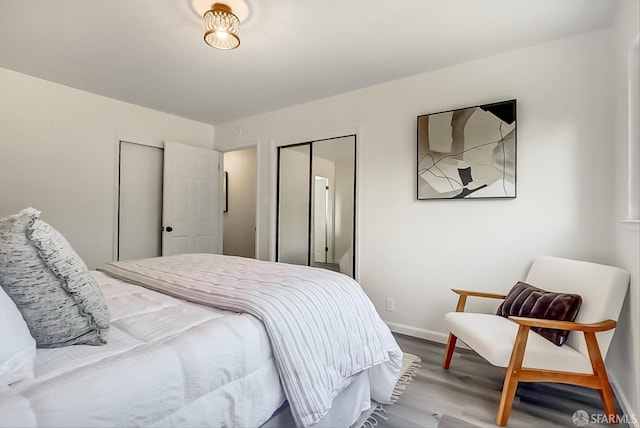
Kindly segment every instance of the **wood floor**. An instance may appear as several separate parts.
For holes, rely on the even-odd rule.
[[[387,420],[379,418],[377,428],[448,427],[494,427],[504,376],[502,370],[492,366],[472,351],[456,351],[449,370],[440,368],[445,345],[401,335],[395,335],[402,350],[422,357],[422,365],[413,381],[408,386],[396,404],[385,407]],[[572,418],[576,410],[585,410],[593,419],[603,412],[599,395],[595,390],[567,385],[547,383],[520,384],[507,427],[577,427]],[[590,421],[585,427],[606,426]],[[619,424],[618,427],[627,428],[628,424]]]

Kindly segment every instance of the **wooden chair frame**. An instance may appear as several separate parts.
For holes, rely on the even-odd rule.
[[[582,386],[598,390],[606,414],[609,421],[616,421],[616,407],[613,394],[596,337],[596,333],[613,329],[618,323],[611,319],[596,323],[588,324],[511,316],[509,319],[519,324],[519,328],[506,372],[496,423],[499,426],[506,426],[511,411],[517,388],[519,382],[555,382]],[[584,334],[592,368],[594,374],[585,374],[538,369],[531,369],[522,367],[530,327],[538,327],[580,331]],[[467,296],[500,299],[505,299],[505,295],[464,290],[452,289],[459,297],[456,312],[463,312],[466,304]],[[455,335],[449,334],[442,366],[444,370],[449,368],[457,339]]]

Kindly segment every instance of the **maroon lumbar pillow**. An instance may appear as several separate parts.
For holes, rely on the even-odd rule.
[[[574,321],[582,303],[581,295],[549,292],[523,282],[518,282],[509,292],[505,299],[498,308],[496,314],[505,317],[514,316],[563,321]],[[532,327],[531,330],[535,331],[559,347],[565,342],[570,331],[566,330]]]

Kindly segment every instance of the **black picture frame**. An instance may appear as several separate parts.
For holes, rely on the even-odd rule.
[[[517,129],[516,99],[417,116],[417,140],[416,191],[418,200],[453,199],[516,198]]]

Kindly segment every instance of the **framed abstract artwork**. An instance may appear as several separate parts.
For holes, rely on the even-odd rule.
[[[443,199],[510,198],[516,198],[516,99],[494,103],[418,116],[417,123],[417,200]]]

